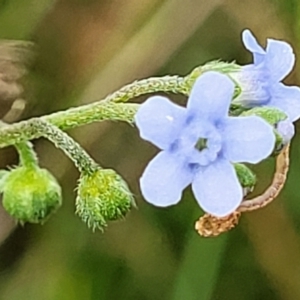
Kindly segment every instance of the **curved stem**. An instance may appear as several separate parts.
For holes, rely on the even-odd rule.
[[[31,142],[27,141],[19,143],[18,143],[14,145],[19,155],[20,163],[22,165],[31,168],[29,167],[34,167],[38,165],[38,159],[36,154],[34,150],[33,151],[33,146]],[[0,120],[0,127],[7,126],[8,124]]]
[[[60,149],[73,161],[75,165],[79,170],[81,172],[87,173],[91,173],[100,167],[89,155],[82,147],[67,134],[55,126],[46,121],[37,119],[34,123],[33,127],[34,126],[39,133],[53,143],[56,147]]]
[[[284,186],[289,168],[289,150],[290,146],[289,143],[277,157],[276,162],[276,168],[272,183],[263,194],[249,200],[243,201],[239,207],[238,207],[237,211],[244,212],[256,210],[266,206],[274,200],[278,195]]]
[[[285,183],[287,177],[287,173],[289,169],[289,143],[277,157],[276,162],[276,168],[272,183],[266,190],[263,194],[249,200],[243,201],[236,211],[231,214],[227,216],[222,218],[218,218],[212,215],[208,214],[204,214],[195,224],[195,228],[201,236],[208,237],[216,236],[233,228],[237,225],[242,212],[253,211],[264,207],[273,201],[278,195],[282,189]]]
[[[38,138],[42,136],[42,135],[33,124],[39,120],[46,121],[59,128],[64,130],[91,123],[97,121],[111,120],[116,121],[123,121],[132,123],[133,119],[138,107],[138,104],[118,104],[105,102],[103,103],[97,103],[97,106],[94,105],[75,108],[69,110],[56,113],[38,118],[34,118],[9,125],[4,126],[0,128],[0,148]]]
[[[126,102],[131,99],[141,95],[158,92],[170,92],[175,94],[179,93],[188,96],[190,91],[189,76],[185,77],[181,77],[177,75],[172,75],[174,76],[154,77],[140,80],[126,85],[117,91],[110,95],[105,98],[104,101],[121,102]]]
[[[46,121],[59,128],[65,130],[98,121],[110,120],[117,121],[124,121],[129,123],[133,123],[134,116],[138,108],[139,104],[130,103],[126,104],[123,103],[133,98],[150,93],[161,92],[182,93],[180,94],[188,95],[190,87],[188,78],[180,77],[175,75],[162,77],[152,78],[136,81],[123,87],[119,90],[102,100],[89,104],[44,116],[39,119]],[[42,135],[31,126],[36,118],[5,126],[0,131],[0,148],[40,137]]]

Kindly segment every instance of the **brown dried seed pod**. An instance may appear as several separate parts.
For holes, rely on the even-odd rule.
[[[217,236],[222,233],[226,232],[235,227],[238,223],[241,213],[237,211],[227,216],[222,218],[218,218],[209,214],[206,214],[199,218],[195,225],[195,228],[201,236],[208,237],[212,237]]]

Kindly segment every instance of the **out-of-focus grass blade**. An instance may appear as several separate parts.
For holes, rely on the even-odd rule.
[[[181,299],[190,300],[206,300],[210,300],[218,277],[220,264],[223,256],[224,250],[226,245],[227,235],[225,234],[215,238],[203,238],[194,233],[192,233],[187,245],[181,266],[178,272],[178,276],[174,285],[173,300],[183,300]]]

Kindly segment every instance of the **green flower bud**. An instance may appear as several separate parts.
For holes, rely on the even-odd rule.
[[[246,166],[244,164],[236,163],[235,165],[234,163],[235,170],[240,183],[243,189],[243,191],[244,197],[251,192],[252,192],[256,183],[256,175]]]
[[[101,230],[108,225],[106,222],[124,218],[127,212],[135,205],[133,197],[125,181],[115,171],[108,169],[99,169],[90,174],[82,174],[79,181],[78,192],[76,200],[76,212],[86,224],[94,230],[98,228]]]
[[[57,208],[62,204],[61,188],[55,178],[47,170],[36,167],[28,167],[22,166],[12,170],[5,176],[1,189],[3,193],[3,206],[8,213],[17,220],[23,223],[27,222],[32,223],[43,223],[46,221],[50,214],[57,210]]]

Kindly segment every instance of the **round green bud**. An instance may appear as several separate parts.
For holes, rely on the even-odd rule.
[[[36,167],[28,167],[22,166],[10,171],[5,177],[1,190],[3,193],[3,207],[12,217],[22,223],[28,222],[31,223],[44,223],[47,219],[62,203],[61,188],[56,179],[47,170]]]
[[[76,212],[86,224],[94,230],[98,228],[101,230],[108,225],[106,222],[124,218],[128,211],[135,205],[133,197],[125,181],[114,171],[110,169],[99,169],[90,174],[82,174],[79,181],[77,198],[76,199]]]

